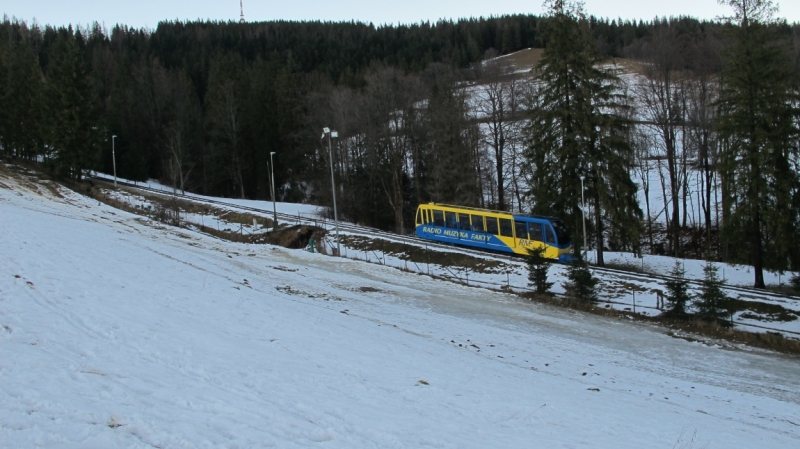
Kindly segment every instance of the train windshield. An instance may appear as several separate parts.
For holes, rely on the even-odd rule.
[[[552,219],[551,223],[554,229],[558,240],[558,244],[561,246],[569,245],[571,242],[570,235],[568,229],[563,221],[556,219]]]

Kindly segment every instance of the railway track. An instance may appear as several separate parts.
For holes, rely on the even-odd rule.
[[[451,250],[456,249],[462,253],[483,258],[489,257],[509,262],[520,263],[520,257],[497,253],[492,253],[429,241],[413,235],[397,234],[368,227],[339,222],[339,229],[345,231],[377,238],[415,244],[419,246]],[[797,305],[800,298],[782,293],[739,286],[724,283],[724,288],[729,291],[745,295],[750,299],[762,299],[787,304]],[[610,274],[634,280],[660,282],[677,279],[671,276],[592,266],[595,272]],[[249,206],[237,205],[222,201],[175,192],[174,196],[198,202],[213,204],[257,213],[268,217],[273,215],[273,211]],[[312,224],[332,230],[335,223],[331,220],[282,213],[277,213],[279,221]],[[172,192],[126,182],[117,181],[118,185],[168,196],[173,196]],[[690,286],[697,288],[701,286],[702,282],[698,280],[686,279]],[[94,177],[94,179],[105,182],[109,182],[108,178]],[[761,327],[754,325],[741,323],[748,326]]]

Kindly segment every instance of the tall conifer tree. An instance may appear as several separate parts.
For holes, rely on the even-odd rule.
[[[38,58],[28,42],[21,41],[14,44],[8,51],[7,70],[6,95],[2,102],[7,124],[4,143],[15,155],[30,159],[34,158],[41,147],[43,95],[43,77],[38,62]]]
[[[59,35],[49,54],[50,64],[47,79],[48,112],[49,120],[47,138],[49,145],[48,161],[59,176],[81,179],[83,170],[96,167],[99,156],[100,144],[102,140],[100,125],[95,107],[94,94],[81,54],[78,42],[79,36],[72,35],[71,29]]]
[[[727,315],[728,299],[722,289],[724,285],[724,280],[719,278],[718,267],[711,262],[707,262],[703,269],[704,275],[704,279],[702,283],[700,295],[696,298],[695,303],[698,316],[708,321],[714,321],[725,322],[724,319]]]
[[[642,213],[636,201],[636,188],[630,177],[633,159],[629,140],[628,123],[624,118],[623,98],[618,77],[614,71],[600,66],[601,60],[595,48],[595,41],[580,3],[573,3],[563,0],[547,0],[550,17],[545,31],[546,45],[542,60],[537,67],[536,86],[533,90],[529,131],[529,147],[526,153],[530,191],[534,213],[561,216],[576,230],[581,229],[581,175],[586,177],[587,199],[594,204],[594,227],[599,266],[603,264],[602,252],[606,225],[614,226],[614,235],[626,235],[629,242],[638,242]]]
[[[798,156],[797,140],[798,136],[798,96],[792,85],[795,80],[787,43],[774,34],[776,28],[770,25],[775,8],[769,0],[724,0],[735,12],[728,30],[732,45],[722,54],[726,62],[720,99],[719,129],[726,153],[724,157],[726,162],[723,175],[731,189],[727,191],[725,235],[734,250],[733,256],[753,264],[756,288],[765,288],[763,268],[785,269],[787,260],[797,246],[795,230],[798,224],[798,175],[792,165]]]

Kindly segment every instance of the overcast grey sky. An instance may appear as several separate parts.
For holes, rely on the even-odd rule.
[[[516,13],[542,13],[542,1],[498,0],[357,0],[336,2],[317,0],[286,0],[280,1],[244,0],[245,19],[249,21],[262,21],[278,19],[340,21],[353,19],[376,24],[395,23],[408,23],[445,18],[475,17]],[[70,24],[86,24],[97,21],[109,28],[118,23],[138,27],[155,28],[160,20],[206,19],[226,21],[239,19],[239,0],[0,0],[0,13],[30,21],[35,18],[39,24],[65,25]],[[600,17],[649,20],[656,16],[686,15],[709,19],[730,13],[729,8],[718,5],[715,0],[585,0],[587,13]],[[793,22],[800,22],[800,0],[781,0],[779,15]]]

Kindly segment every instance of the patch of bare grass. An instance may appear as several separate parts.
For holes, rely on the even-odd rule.
[[[796,299],[800,300],[800,293],[793,287],[791,285],[783,284],[778,285],[774,284],[769,284],[765,286],[767,290],[787,295],[795,296],[799,297]]]
[[[705,337],[735,344],[741,344],[793,355],[800,355],[800,340],[785,337],[778,333],[772,332],[760,333],[741,330],[719,322],[711,322],[698,319],[680,320],[663,317],[658,317],[648,319],[669,327],[674,330],[679,330],[690,334],[684,335],[671,331],[667,334],[677,338],[687,339],[692,337],[693,341],[699,341],[708,345],[709,341],[696,337]]]
[[[509,62],[515,66],[518,70],[527,69],[533,69],[541,60],[544,49],[540,48],[530,48],[515,52],[504,57]]]
[[[603,265],[607,268],[634,273],[654,274],[646,269],[646,267],[643,268],[642,265],[633,263],[621,262],[611,261],[613,262],[607,262]]]
[[[533,302],[553,305],[596,315],[659,325],[667,329],[666,334],[676,338],[712,345],[720,343],[730,343],[729,348],[734,348],[738,345],[745,345],[792,355],[800,355],[800,340],[786,337],[778,333],[773,332],[759,333],[738,329],[722,322],[711,322],[691,317],[687,319],[679,319],[661,316],[651,317],[599,306],[598,304],[565,298],[549,294],[523,293],[518,295]]]
[[[298,249],[306,248],[313,237],[317,251],[324,252],[324,247],[321,243],[326,233],[325,229],[303,225],[286,227],[260,234],[246,234],[232,229],[220,229],[197,223],[188,224],[180,218],[186,214],[197,214],[215,217],[226,222],[244,225],[252,225],[254,221],[263,228],[271,228],[273,224],[272,219],[248,213],[221,209],[205,204],[167,195],[155,194],[147,194],[143,195],[153,207],[144,209],[126,201],[117,198],[102,190],[89,185],[83,193],[98,201],[118,209],[135,214],[145,215],[159,222],[175,226],[194,228],[201,232],[227,241],[256,244],[269,244]],[[139,195],[140,191],[130,192]]]
[[[477,273],[505,273],[509,265],[499,260],[490,260],[461,253],[436,250],[431,250],[421,246],[408,244],[401,242],[357,236],[344,236],[340,239],[351,249],[362,252],[372,253],[372,258],[380,258],[387,255],[421,266],[425,264],[438,265],[444,267],[464,269]]]

